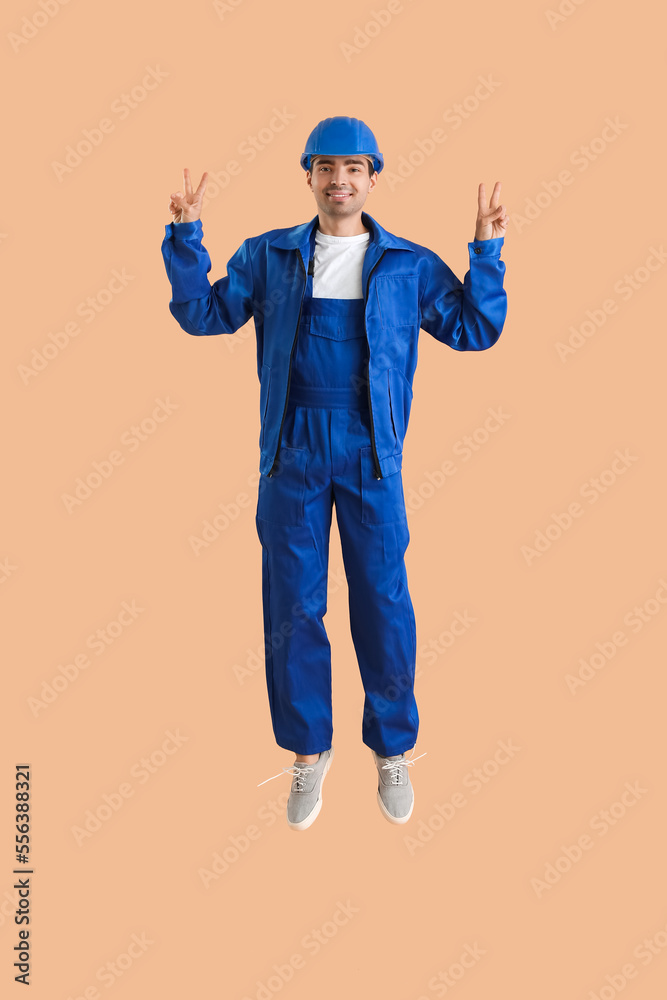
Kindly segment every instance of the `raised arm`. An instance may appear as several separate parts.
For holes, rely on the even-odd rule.
[[[421,300],[422,327],[437,340],[459,351],[487,349],[495,344],[501,334],[507,314],[507,297],[503,285],[506,264],[500,259],[508,217],[504,206],[499,204],[501,182],[496,182],[489,207],[487,206],[483,182],[478,187],[478,210],[474,240],[468,243],[470,267],[462,283],[439,256],[434,253],[428,281]]]
[[[211,268],[210,256],[202,244],[203,227],[200,218],[203,197],[207,180],[207,172],[203,176],[197,190],[193,193],[188,168],[184,172],[184,193],[179,191],[171,195],[168,207],[174,220],[165,227],[165,234],[162,244],[162,255],[172,291],[169,307],[171,313],[185,331],[194,335],[233,334],[253,316],[253,277],[248,242],[244,241],[228,262],[226,276],[216,281],[211,285],[207,276]]]

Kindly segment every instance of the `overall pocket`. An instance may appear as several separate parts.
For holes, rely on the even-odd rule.
[[[362,446],[360,450],[361,480],[361,521],[365,524],[376,525],[407,521],[401,470],[402,464],[402,454],[396,457],[398,467],[396,471],[380,479],[375,479],[372,446]]]
[[[261,368],[260,393],[260,439],[259,444],[260,450],[263,446],[266,426],[266,417],[268,402],[271,377],[271,367],[265,364]]]
[[[314,317],[308,317],[304,324],[309,334],[337,341],[355,339],[366,336],[362,326],[351,317],[347,320],[344,318],[333,316],[318,315]]]
[[[304,510],[305,504],[305,476],[308,457],[308,449],[288,447],[283,445],[280,450],[279,461],[270,477],[264,474],[260,475],[256,516],[262,520],[289,526],[303,526],[305,522]]]

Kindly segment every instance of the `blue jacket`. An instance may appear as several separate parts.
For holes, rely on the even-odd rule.
[[[372,233],[364,257],[362,274],[369,359],[364,383],[369,397],[375,474],[378,479],[400,470],[413,393],[412,384],[418,356],[419,328],[456,350],[484,350],[494,345],[502,332],[508,308],[503,283],[505,264],[499,257],[505,237],[469,242],[470,267],[462,283],[434,251],[385,231],[371,216],[362,211],[362,222]],[[292,356],[299,325],[306,278],[318,217],[291,228],[277,228],[245,240],[227,263],[227,275],[210,284],[207,276],[212,264],[202,242],[202,221],[167,225],[161,249],[172,290],[169,309],[184,331],[194,335],[233,334],[253,317],[257,343],[257,370],[260,383],[260,473],[271,476],[280,447],[283,420],[287,404]]]

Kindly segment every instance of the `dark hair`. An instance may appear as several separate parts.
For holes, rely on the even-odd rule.
[[[370,159],[367,159],[368,169],[369,173],[369,177],[372,178],[374,173],[375,173],[375,169],[374,165]],[[317,154],[311,158],[311,172],[312,174],[313,160],[317,158]]]

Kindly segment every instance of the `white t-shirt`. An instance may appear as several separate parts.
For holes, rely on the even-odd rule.
[[[364,257],[370,238],[370,232],[349,236],[336,236],[322,233],[318,228],[315,234],[316,246],[314,260],[313,297],[349,299],[363,299],[362,278],[362,270]]]
[[[315,250],[313,284],[313,297],[320,297],[350,299],[363,299],[362,278],[362,270],[364,257],[370,238],[370,232],[347,237],[340,237],[322,233],[318,228],[315,234],[316,246]]]

